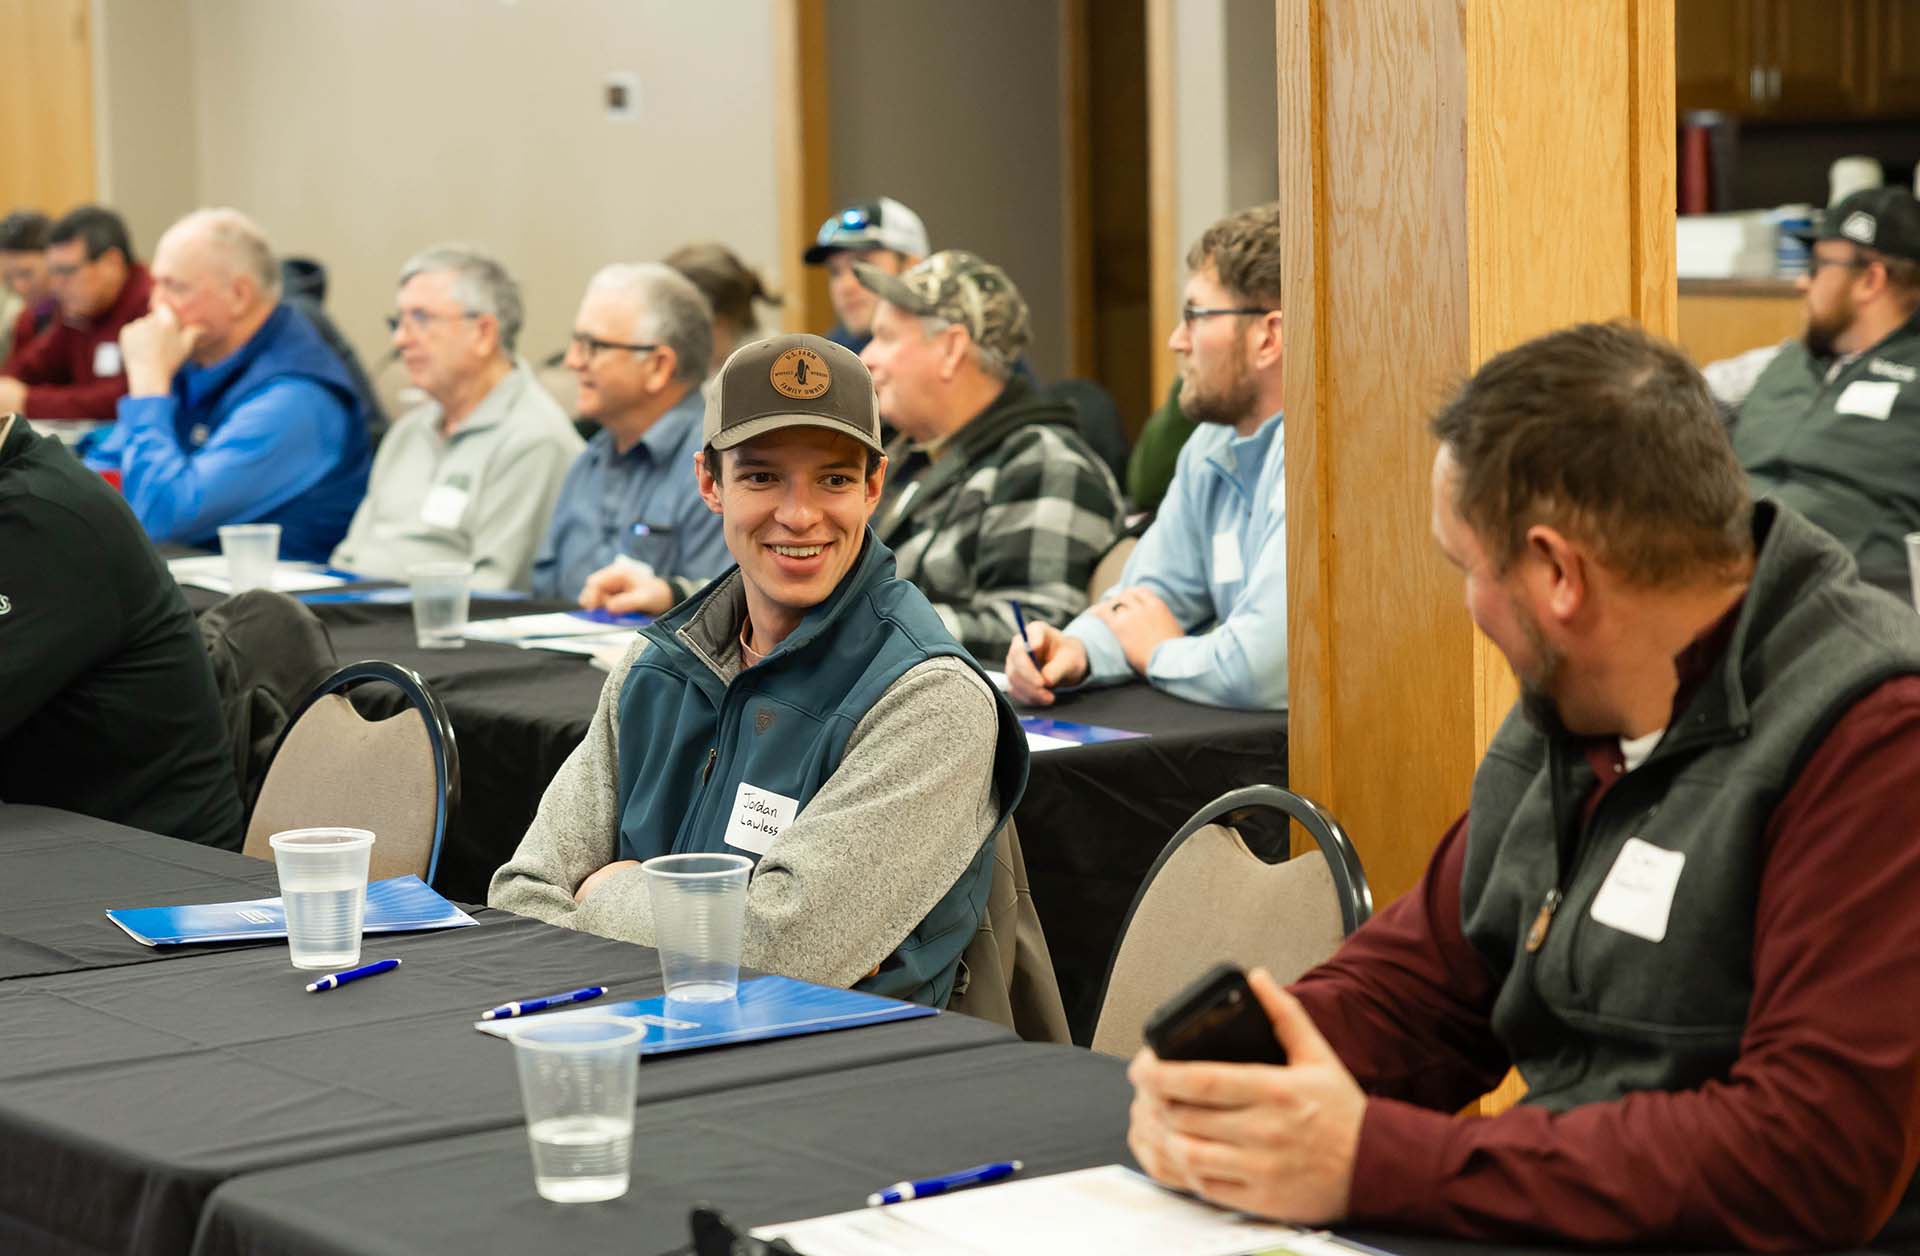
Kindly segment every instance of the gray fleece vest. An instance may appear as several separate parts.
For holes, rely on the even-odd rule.
[[[1736,453],[1749,475],[1755,496],[1769,495],[1797,510],[1842,541],[1869,580],[1888,588],[1902,585],[1907,568],[1903,536],[1920,528],[1920,316],[1919,312],[1893,333],[1826,379],[1831,360],[1815,360],[1798,340],[1786,345],[1767,367],[1742,405],[1731,435]]]
[[[1501,982],[1491,1024],[1529,1086],[1526,1101],[1557,1111],[1642,1090],[1684,1090],[1727,1076],[1738,1054],[1751,997],[1754,912],[1764,853],[1759,842],[1772,809],[1835,721],[1858,699],[1888,678],[1920,672],[1920,618],[1892,597],[1859,583],[1849,556],[1792,510],[1763,502],[1756,508],[1757,566],[1726,653],[1646,762],[1613,785],[1583,829],[1580,808],[1596,781],[1584,757],[1562,732],[1546,733],[1516,707],[1496,736],[1474,780],[1462,889],[1464,931]],[[1630,837],[1685,856],[1662,941],[1657,943],[1591,919],[1594,898]],[[1559,900],[1536,952],[1526,946],[1549,895]]]

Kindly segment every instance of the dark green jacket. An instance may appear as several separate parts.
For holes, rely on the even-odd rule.
[[[708,852],[743,853],[724,840],[740,781],[795,799],[802,810],[836,769],[858,722],[896,680],[930,657],[952,656],[980,671],[948,633],[917,588],[895,577],[892,554],[868,532],[861,557],[829,598],[818,606],[764,660],[727,684],[708,656],[725,643],[703,643],[686,629],[718,582],[642,630],[650,645],[633,664],[621,694],[618,757],[621,859],[643,860],[666,853]],[[982,921],[991,880],[993,843],[986,841],[968,869],[874,975],[855,988],[943,1007],[951,994],[958,961]],[[1027,754],[1024,736],[1006,700],[995,693],[1001,728],[995,771],[1000,824],[1013,812],[1026,785]]]
[[[1179,401],[1181,385],[1177,377],[1163,405],[1149,417],[1134,445],[1126,470],[1127,496],[1135,511],[1155,511],[1171,484],[1182,448],[1197,426],[1185,416]]]
[[[1798,340],[1788,343],[1767,367],[1740,408],[1732,433],[1734,448],[1751,479],[1755,497],[1771,495],[1834,535],[1855,557],[1865,578],[1884,587],[1901,587],[1907,574],[1904,534],[1920,530],[1920,312],[1887,337],[1835,371],[1833,360],[1815,360]]]

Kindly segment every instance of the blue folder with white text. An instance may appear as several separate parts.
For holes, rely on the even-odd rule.
[[[284,906],[279,896],[239,902],[108,910],[107,918],[145,946],[280,939],[287,936]],[[369,883],[363,927],[364,933],[395,933],[476,925],[473,918],[423,883],[417,876],[408,875]]]
[[[638,1048],[641,1055],[665,1054],[732,1044],[812,1034],[934,1015],[938,1009],[855,991],[826,987],[777,975],[741,980],[734,1000],[667,1004],[665,996],[606,1005],[591,1005],[524,1018],[476,1022],[475,1029],[508,1039],[518,1027],[535,1021],[586,1016],[640,1020],[647,1028]]]

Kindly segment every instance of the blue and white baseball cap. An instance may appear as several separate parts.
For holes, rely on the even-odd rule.
[[[827,219],[817,234],[816,241],[803,255],[806,265],[821,265],[835,252],[883,248],[914,258],[924,258],[930,251],[928,235],[920,217],[905,205],[888,196],[848,206]]]

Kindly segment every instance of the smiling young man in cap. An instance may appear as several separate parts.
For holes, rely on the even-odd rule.
[[[1788,503],[1840,540],[1854,555],[1866,579],[1883,586],[1904,587],[1908,570],[1902,536],[1920,528],[1920,202],[1900,188],[1875,188],[1851,194],[1826,212],[1824,228],[1810,243],[1810,265],[1798,284],[1806,299],[1806,329],[1800,341],[1783,344],[1740,404],[1732,433],[1735,452],[1751,477],[1753,492]]]
[[[519,850],[492,878],[489,905],[610,937],[655,944],[652,912],[640,861],[666,853],[735,852],[757,861],[747,892],[743,963],[787,975],[942,1006],[950,999],[961,954],[982,921],[991,875],[991,837],[1020,799],[1028,757],[1018,722],[912,584],[895,577],[892,555],[868,530],[886,470],[870,376],[850,351],[814,336],[790,335],[750,344],[729,357],[707,416],[696,477],[738,566],[649,626],[609,676],[588,734],[554,779]]]

